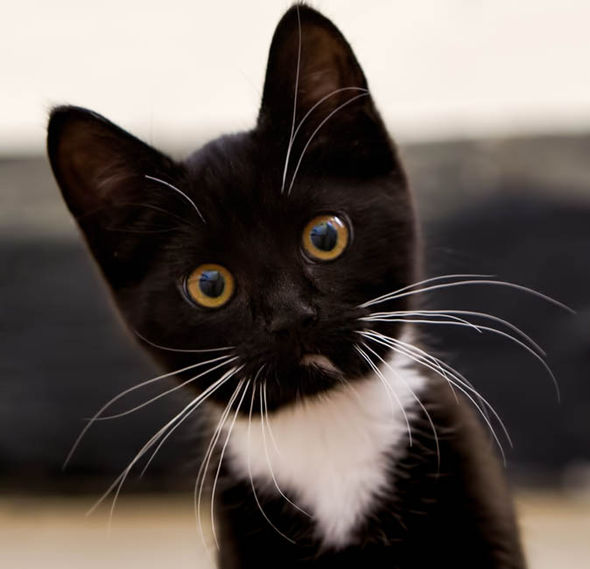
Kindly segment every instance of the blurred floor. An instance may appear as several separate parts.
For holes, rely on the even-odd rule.
[[[117,506],[110,532],[108,528],[108,509],[85,518],[84,512],[92,503],[92,498],[30,498],[5,497],[0,500],[0,546],[3,567],[80,569],[141,567],[147,569],[173,566],[177,569],[206,569],[212,566],[195,525],[191,496],[124,497]],[[531,569],[587,569],[590,562],[590,497],[526,492],[518,497],[518,506]]]

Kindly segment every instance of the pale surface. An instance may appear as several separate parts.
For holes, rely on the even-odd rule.
[[[70,569],[127,569],[138,567],[145,569],[172,567],[176,569],[208,569],[212,566],[206,554],[196,527],[190,495],[154,498],[124,498],[117,508],[110,533],[108,529],[108,512],[101,512],[89,518],[84,517],[85,510],[91,503],[91,499],[64,499],[3,498],[0,502],[0,546],[2,566],[23,569]],[[590,500],[553,495],[525,494],[518,499],[522,525],[530,558],[530,569],[588,569],[590,557]]]
[[[90,3],[73,0],[22,0],[4,3],[0,20],[0,153],[39,152],[43,146],[47,110],[53,105],[66,102],[92,108],[150,141],[167,148],[206,138],[215,132],[251,128],[258,108],[267,53],[274,26],[291,1],[257,0],[253,2],[193,0],[136,0]],[[392,131],[401,141],[538,131],[579,131],[590,128],[590,92],[588,24],[590,20],[590,2],[583,0],[425,0],[410,2],[384,0],[316,0],[310,3],[332,18],[352,44],[366,72],[372,91]]]

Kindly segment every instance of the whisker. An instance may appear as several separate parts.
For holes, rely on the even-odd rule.
[[[378,332],[366,330],[361,332],[363,336],[373,340],[385,346],[392,348],[399,346],[404,349],[423,358],[436,368],[435,372],[446,380],[449,385],[458,405],[460,403],[454,388],[454,383],[451,382],[447,374],[451,374],[453,378],[460,382],[475,395],[482,404],[481,412],[485,414],[486,418],[490,420],[485,406],[489,406],[496,418],[503,427],[503,423],[495,411],[487,401],[461,373],[447,363],[412,344],[385,335]],[[507,430],[503,428],[507,440],[512,444]]]
[[[296,71],[295,89],[293,103],[293,112],[291,130],[283,173],[281,189],[281,193],[283,193],[286,180],[288,165],[294,139],[296,135],[295,128],[297,105],[300,71],[302,43],[302,33],[300,16],[299,5],[296,5],[296,10],[298,22],[298,51]]]
[[[143,446],[134,458],[97,501],[91,509],[86,514],[91,515],[115,488],[116,490],[115,495],[111,509],[111,519],[115,507],[116,499],[127,476],[133,467],[166,432],[172,426],[179,420],[183,420],[193,411],[212,393],[216,390],[240,369],[238,368],[232,368],[218,380],[211,385],[188,404],[174,417],[156,432]]]
[[[149,466],[159,451],[166,441],[174,432],[181,424],[183,421],[178,422],[173,428],[169,430],[167,434],[162,438],[144,466],[140,474],[140,478],[143,477]]]
[[[133,386],[123,391],[103,405],[87,423],[79,434],[67,455],[65,460],[62,466],[62,470],[66,468],[86,433],[89,429],[98,419],[106,409],[126,395],[140,388],[156,382],[160,380],[205,364],[210,363],[217,360],[210,360],[208,361],[190,365],[183,368],[160,375]]]
[[[443,280],[457,278],[463,279],[470,278],[490,278],[494,275],[472,274],[451,274],[447,275],[442,275],[429,278],[414,283],[372,299],[358,306],[358,308],[364,308],[388,299],[392,295],[404,292],[413,288],[426,284]]]
[[[132,234],[143,235],[153,235],[158,234],[169,233],[176,230],[176,228],[167,228],[144,230],[127,229],[125,228],[108,226],[104,226],[104,231],[115,232]]]
[[[336,95],[345,92],[352,91],[364,93],[366,95],[370,94],[369,93],[368,89],[360,87],[345,87],[336,89],[324,96],[315,103],[307,112],[303,117],[299,123],[294,135],[294,139],[306,120],[313,112],[317,108],[324,102]]]
[[[528,342],[540,355],[546,356],[546,352],[528,335],[518,327],[509,321],[489,313],[463,310],[425,310],[413,311],[398,311],[371,313],[368,317],[374,317],[404,315],[410,316],[414,315],[425,316],[444,316],[458,314],[468,316],[474,316],[501,323],[513,331]],[[463,319],[458,320],[476,325],[479,325]]]
[[[553,372],[542,356],[525,343],[514,336],[501,330],[495,328],[482,325],[478,325],[478,328],[483,331],[487,331],[491,333],[499,335],[508,339],[521,347],[539,361],[551,379],[556,393],[557,401],[561,402],[561,395],[559,386],[556,378]],[[451,322],[428,320],[414,320],[393,318],[381,319],[381,321],[405,323],[456,326],[463,327],[464,324],[457,322]]]
[[[296,176],[306,151],[315,136],[328,120],[338,112],[355,101],[363,97],[369,96],[368,91],[361,94],[353,97],[352,97],[340,105],[326,116],[327,117],[321,121],[317,128],[313,131],[303,149],[301,153],[293,174],[287,193],[289,196],[292,190]]]
[[[505,426],[498,414],[490,403],[482,396],[469,384],[465,384],[453,371],[449,371],[451,378],[432,362],[436,362],[443,365],[447,368],[453,369],[437,358],[410,344],[386,337],[389,341],[389,345],[392,349],[431,370],[453,385],[467,397],[479,412],[490,431],[501,453],[504,463],[506,463],[506,458],[503,448],[487,414],[471,395],[469,391],[473,392],[478,399],[491,411],[498,422],[511,446],[512,442]],[[412,353],[414,349],[418,354]]]
[[[568,306],[561,302],[540,292],[525,286],[504,281],[484,279],[482,280],[466,280],[429,286],[421,289],[408,291],[399,293],[391,293],[391,295],[384,295],[379,302],[379,303],[431,291],[441,289],[467,285],[475,285],[480,284],[506,287],[526,292],[560,308],[572,314],[576,312]],[[377,301],[369,301],[360,306],[367,307],[378,303]]]
[[[468,379],[451,365],[414,345],[400,340],[394,340],[399,345],[432,363],[437,369],[441,370],[442,374],[449,384],[458,403],[458,399],[456,393],[453,388],[454,383],[448,381],[447,373],[451,373],[453,378],[471,392],[478,400],[481,404],[480,409],[481,413],[491,422],[491,419],[487,409],[489,409],[500,426],[506,439],[511,447],[514,447],[509,433],[500,416],[486,398],[482,396]]]
[[[412,447],[413,443],[411,428],[408,416],[397,394],[391,385],[388,383],[383,374],[361,347],[354,345],[356,350],[365,360],[377,375],[379,379],[385,388],[385,390],[389,397],[392,409],[392,415],[395,420],[395,411],[392,396],[394,396],[403,415],[407,429],[409,441],[409,446]]]
[[[399,341],[378,332],[371,330],[364,330],[359,332],[362,336],[366,338],[373,339],[382,345],[391,348],[395,346],[394,342]],[[446,372],[444,368],[436,362],[432,364],[439,369],[443,377],[446,379]],[[453,388],[453,385],[449,382],[448,382],[457,403],[459,405],[459,400],[456,393]]]
[[[169,347],[158,344],[148,339],[139,332],[137,330],[133,330],[136,335],[142,340],[153,347],[164,350],[173,352],[196,353],[201,353],[221,351],[225,351],[234,349],[234,346],[230,346],[214,348],[200,349],[182,349]]]
[[[131,207],[136,208],[140,207],[150,209],[169,216],[170,217],[174,218],[184,224],[190,225],[193,227],[197,227],[189,221],[178,215],[168,211],[166,209],[156,206],[152,204],[148,204],[137,202],[121,202],[118,206],[127,206]]]
[[[432,417],[420,399],[403,376],[403,374],[398,373],[388,362],[369,346],[365,344],[364,347],[376,356],[383,364],[387,366],[396,377],[402,381],[426,416],[432,430],[437,454],[437,472],[440,472],[440,463],[441,459],[440,452],[440,447],[438,433],[435,427]],[[377,340],[366,335],[366,339],[371,339],[377,343]]]
[[[366,88],[356,87],[344,87],[332,91],[316,102],[306,113],[301,119],[290,140],[283,175],[283,179],[281,192],[284,192],[284,186],[286,179],[289,159],[293,144],[302,126],[312,113],[323,103],[334,96],[343,92],[354,91],[368,94],[368,90]]]
[[[219,460],[218,465],[214,479],[211,496],[211,501],[210,510],[213,537],[217,548],[219,551],[219,545],[216,534],[214,518],[214,501],[217,484],[225,452],[231,436],[239,411],[249,386],[252,380],[248,379],[241,397],[238,403],[231,423],[224,443],[222,449]],[[237,390],[240,390],[245,380],[241,380]]]
[[[263,392],[262,388],[259,392],[260,398],[260,406],[261,412],[260,416],[262,440],[267,463],[271,474],[271,477],[276,488],[280,495],[291,505],[306,516],[311,518],[311,515],[288,498],[280,488],[275,476],[266,442],[265,421],[265,413],[266,415],[266,422],[268,425],[268,410],[264,411],[265,408],[263,404]],[[266,381],[263,386],[266,387]]]
[[[114,419],[126,416],[140,409],[145,407],[158,400],[172,393],[181,389],[187,385],[220,368],[237,360],[238,356],[231,357],[227,360],[228,356],[222,356],[213,361],[224,359],[221,363],[204,371],[197,375],[192,377],[157,395],[145,402],[125,411],[115,414],[95,418],[94,421],[100,422]]]
[[[203,222],[206,223],[204,218],[196,204],[187,194],[178,188],[168,182],[152,176],[144,175],[145,178],[159,183],[169,188],[176,192],[189,202],[195,210]]]
[[[491,433],[497,445],[501,455],[504,466],[506,466],[507,461],[504,449],[496,432],[492,424],[487,415],[472,396],[464,385],[455,378],[451,379],[447,377],[447,381],[451,382],[470,401],[480,413]],[[417,357],[408,352],[399,349],[399,348],[393,348],[413,360],[430,369],[437,370],[425,362],[424,359]],[[492,409],[493,414],[497,417],[497,414],[491,405],[486,402],[486,406]],[[478,399],[483,400],[483,399],[476,391]],[[505,428],[501,422],[501,424],[504,431]]]
[[[142,472],[141,475],[143,475],[145,471],[166,439],[207,399],[209,395],[215,391],[230,379],[240,368],[227,371],[217,382],[213,384],[192,402],[196,403],[189,409],[185,408],[180,414],[175,417],[176,421],[174,425],[168,425],[167,430],[157,434],[157,439],[150,443],[148,448],[140,455],[137,458],[148,452],[151,447],[164,435]],[[118,496],[129,473],[133,464],[130,464],[128,470],[121,480],[115,492],[111,509],[110,518],[112,518]]]
[[[367,316],[358,319],[362,321],[388,321],[388,319],[395,316],[400,317],[404,316],[408,317],[431,316],[429,317],[445,318],[449,320],[462,323],[478,332],[481,332],[477,325],[465,319],[451,315],[443,314],[430,314],[426,311],[393,311],[391,312],[382,312],[372,313]]]
[[[252,474],[251,459],[251,429],[253,409],[255,395],[257,386],[254,386],[252,394],[249,412],[248,428],[247,435],[248,457],[247,464],[248,462],[248,472],[253,495],[258,508],[262,515],[271,527],[281,536],[289,542],[295,545],[295,541],[287,536],[277,528],[269,518],[262,507],[257,494]]]
[[[272,443],[277,455],[281,456],[281,453],[277,443],[272,429],[270,424],[270,420],[267,421],[268,430],[270,437]],[[262,385],[263,396],[264,404],[264,411],[267,418],[269,417],[267,397],[267,383],[265,380]]]
[[[225,407],[221,416],[213,433],[199,469],[195,483],[193,498],[194,502],[195,518],[198,530],[200,533],[203,545],[207,548],[207,546],[203,530],[203,525],[201,519],[201,501],[206,477],[210,462],[224,425],[231,411],[231,407],[239,394],[239,386],[237,386]]]

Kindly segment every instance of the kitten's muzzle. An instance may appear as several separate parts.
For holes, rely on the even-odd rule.
[[[278,339],[284,339],[298,334],[314,326],[318,318],[317,310],[309,304],[302,302],[298,303],[293,303],[287,306],[283,306],[274,310],[268,324],[268,331]]]

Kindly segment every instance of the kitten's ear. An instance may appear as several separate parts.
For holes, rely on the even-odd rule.
[[[172,161],[157,151],[98,114],[79,107],[65,106],[55,108],[51,113],[48,128],[47,149],[54,175],[70,210],[77,219],[97,211],[140,196],[133,195],[143,191],[137,186],[145,186],[145,174],[156,177],[164,171],[173,169]]]
[[[130,233],[143,223],[150,214],[145,205],[161,198],[162,190],[146,179],[146,175],[171,180],[178,167],[168,158],[99,115],[82,108],[66,106],[56,108],[52,111],[49,122],[47,143],[48,155],[54,175],[69,208],[81,228],[92,251],[110,280],[115,279],[120,265],[130,258],[134,243]]]
[[[286,12],[277,27],[270,48],[262,101],[258,122],[260,129],[270,129],[280,137],[290,133],[293,121],[296,129],[301,124],[297,139],[305,141],[309,140],[317,127],[323,124],[313,138],[330,137],[330,144],[339,136],[361,143],[372,142],[374,148],[380,145],[384,151],[389,145],[389,138],[369,93],[365,76],[348,42],[332,22],[313,9],[301,4],[297,4]],[[392,156],[387,152],[384,158],[390,163]]]
[[[271,43],[261,109],[261,118],[270,115],[275,119],[280,118],[289,120],[292,118],[295,87],[297,83],[297,118],[301,119],[313,106],[325,97],[330,96],[325,102],[324,108],[333,108],[353,97],[367,92],[367,82],[351,48],[339,30],[326,18],[318,12],[304,5],[298,4],[289,9],[278,24]]]

